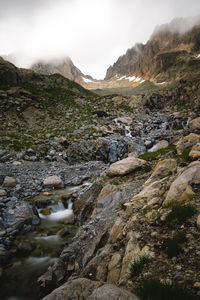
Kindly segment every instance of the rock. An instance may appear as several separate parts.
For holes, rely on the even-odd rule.
[[[25,242],[21,242],[18,247],[18,249],[22,252],[26,252],[24,253],[28,252],[31,252],[33,250],[33,246],[32,248],[31,244]]]
[[[113,185],[107,184],[101,191],[97,199],[96,209],[94,210],[99,213],[100,211],[107,210],[113,210],[120,206],[122,197],[122,193],[121,192],[117,187]]]
[[[161,197],[165,192],[167,188],[168,184],[168,178],[164,178],[158,181],[155,181],[148,185],[144,187],[144,189],[138,194],[133,197],[130,202],[126,203],[125,202],[125,206],[142,207],[144,204],[151,205],[152,198],[153,200],[154,198],[153,204],[154,204],[159,201]]]
[[[190,121],[189,126],[190,130],[194,132],[199,132],[200,130],[200,117],[199,117],[197,118],[196,118]]]
[[[115,243],[122,238],[122,235],[124,224],[121,218],[119,217],[118,217],[113,226],[111,230],[110,237],[110,239],[111,243]]]
[[[164,140],[162,140],[160,141],[150,149],[149,148],[148,152],[153,152],[158,151],[158,150],[163,148],[167,148],[169,145],[168,141]]]
[[[60,188],[64,187],[64,184],[61,178],[55,175],[53,176],[47,177],[43,182],[43,186],[46,188]]]
[[[94,290],[92,294],[89,298],[88,300],[139,300],[139,298],[130,292],[120,288],[115,285],[109,284],[104,284],[104,285]]]
[[[195,282],[193,286],[194,286],[194,288],[200,289],[200,282]]]
[[[192,159],[199,159],[200,157],[200,143],[197,143],[197,144],[193,146],[189,154],[189,157]]]
[[[175,159],[168,159],[158,162],[158,163],[154,169],[154,170],[151,176],[145,183],[145,185],[147,185],[154,181],[170,175],[176,171],[177,167],[177,163]]]
[[[179,175],[171,185],[163,204],[165,205],[173,201],[180,201],[188,199],[188,198],[195,193],[192,191],[191,184],[199,184],[200,182],[200,163],[199,161],[195,161],[188,165],[186,169],[184,170],[182,174]]]
[[[146,161],[142,160],[132,156],[128,157],[112,164],[106,173],[110,176],[125,175],[130,173],[134,170],[140,167],[145,164],[146,164]]]
[[[3,182],[3,185],[1,186],[6,187],[15,187],[16,185],[16,179],[12,177],[6,176]]]
[[[116,266],[117,266],[121,259],[121,255],[118,253],[114,253],[108,265],[108,269],[109,271],[115,267]]]
[[[200,136],[195,134],[192,134],[191,132],[191,134],[182,138],[178,141],[176,146],[177,152],[180,156],[184,150],[192,147],[197,144],[200,140]]]
[[[107,282],[109,283],[113,283],[117,284],[118,280],[119,280],[120,272],[119,264],[121,260],[121,256],[118,252],[114,253],[108,265],[108,271]]]
[[[39,219],[34,213],[33,209],[28,205],[24,202],[22,202],[17,204],[12,208],[10,208],[5,212],[3,214],[3,218],[5,226],[6,227],[12,228],[14,229],[18,229],[22,228],[24,224],[30,224],[37,219],[38,222],[37,223],[38,225]]]
[[[197,223],[197,228],[200,229],[200,215],[198,215],[196,225]]]
[[[43,300],[64,300],[62,299],[68,300],[72,300],[70,299],[76,300],[85,299],[89,299],[89,297],[95,289],[99,287],[101,284],[100,282],[92,281],[88,279],[83,278],[79,278],[79,279],[72,280],[67,282],[58,288],[56,289],[50,294],[43,298]]]
[[[128,125],[132,125],[133,120],[131,119],[133,118],[127,117],[120,117],[114,120],[118,123],[122,123]]]
[[[3,197],[7,195],[7,193],[4,189],[0,189],[0,197]]]

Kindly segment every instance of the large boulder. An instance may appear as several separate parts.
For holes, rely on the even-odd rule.
[[[15,187],[16,185],[16,179],[12,177],[6,176],[3,182],[2,186],[5,187]]]
[[[144,160],[139,159],[133,156],[128,156],[130,157],[121,160],[112,164],[108,170],[107,173],[109,176],[113,176],[124,175],[131,173],[131,172],[145,164],[146,164],[146,161]]]
[[[125,203],[124,205],[127,207],[136,207],[140,208],[144,206],[145,205],[150,205],[148,206],[155,204],[160,201],[160,200],[164,194],[168,187],[168,178],[166,177],[160,180],[156,181],[155,181],[144,187],[141,192],[133,197],[130,202]]]
[[[89,298],[88,300],[139,300],[139,298],[130,292],[120,288],[115,285],[109,284],[104,284],[104,285],[94,290],[92,294]]]
[[[182,138],[178,141],[176,146],[177,152],[180,156],[182,154],[184,150],[192,147],[197,144],[200,140],[200,136],[195,134],[192,134],[191,132],[191,134]]]
[[[197,143],[197,144],[193,146],[189,154],[189,157],[192,159],[199,159],[200,157],[200,143]]]
[[[188,165],[186,169],[179,175],[171,185],[166,197],[166,198],[163,204],[165,205],[171,202],[175,201],[179,201],[188,199],[189,196],[193,194],[191,184],[200,184],[200,163],[199,161],[195,161]]]
[[[162,140],[160,141],[150,149],[149,148],[149,152],[154,152],[164,148],[167,148],[169,145],[168,141],[164,140]]]
[[[3,218],[5,226],[6,227],[10,227],[14,229],[20,229],[25,224],[31,224],[35,225],[39,224],[39,218],[36,214],[33,208],[24,202],[23,202],[16,204],[13,208],[9,208],[6,212],[3,213]]]
[[[60,188],[64,187],[64,184],[61,178],[55,175],[54,176],[50,176],[46,178],[43,182],[43,186],[46,188]]]
[[[150,178],[146,181],[145,185],[149,185],[152,182],[163,178],[164,177],[168,176],[172,174],[176,171],[177,167],[177,161],[174,159],[166,159],[157,163],[156,167],[155,167],[153,172]]]
[[[122,204],[122,198],[123,200],[122,193],[119,188],[114,185],[108,184],[106,185],[105,185],[98,196],[96,206],[95,212],[98,213],[103,211],[104,210],[108,210],[110,211],[115,210],[115,209],[120,207],[120,204]]]
[[[79,279],[72,280],[64,284],[58,288],[56,289],[50,294],[43,298],[43,300],[69,300],[74,299],[72,300],[88,299],[94,290],[94,289],[98,288],[101,284],[98,282],[83,278],[79,278]]]
[[[199,132],[200,130],[200,117],[196,118],[190,121],[189,126],[190,130],[192,130],[194,132]]]

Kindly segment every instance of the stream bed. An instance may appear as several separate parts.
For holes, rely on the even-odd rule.
[[[0,300],[36,300],[41,299],[40,289],[37,283],[38,278],[45,272],[48,267],[54,263],[65,245],[70,243],[75,235],[78,227],[74,225],[74,216],[72,206],[71,196],[82,188],[79,186],[76,187],[68,187],[62,190],[57,190],[49,193],[47,192],[39,195],[28,201],[36,206],[40,220],[40,224],[36,226],[29,231],[18,236],[15,242],[15,246],[13,249],[13,256],[9,263],[4,270],[0,285]]]

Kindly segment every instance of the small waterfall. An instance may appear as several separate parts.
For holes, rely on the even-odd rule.
[[[187,120],[187,121],[184,125],[184,122],[180,123],[182,124],[182,128],[185,130],[187,130],[189,125],[189,123],[191,119],[190,116]]]

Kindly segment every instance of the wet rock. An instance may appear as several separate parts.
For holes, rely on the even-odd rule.
[[[163,204],[165,205],[166,204],[172,201],[179,201],[188,199],[190,195],[193,195],[194,193],[192,189],[191,184],[199,184],[200,182],[200,162],[196,161],[188,165],[181,175],[179,175],[171,185]]]
[[[110,176],[125,175],[130,173],[134,170],[140,167],[145,164],[146,164],[146,161],[142,160],[132,156],[129,157],[112,164],[106,173]]]
[[[89,298],[88,300],[128,300],[139,300],[139,298],[130,292],[120,288],[115,285],[109,284],[104,284],[104,285],[94,290],[92,294]]]
[[[130,153],[131,153],[136,156],[141,153],[145,152],[146,148],[142,139],[134,137],[126,137],[118,135],[111,135],[107,138],[101,138],[97,140],[96,145],[96,155],[97,159],[104,160],[102,161],[113,163],[123,158]]]
[[[34,249],[33,248],[30,244],[25,242],[21,242],[18,246],[18,250],[20,250],[20,252],[25,252],[23,253],[30,252]]]
[[[3,182],[3,185],[1,186],[6,187],[15,187],[16,185],[16,179],[12,177],[6,176]]]
[[[64,187],[64,184],[61,178],[55,175],[56,176],[51,176],[46,178],[43,182],[43,186],[46,188],[60,188]]]
[[[22,203],[18,203],[12,208],[8,208],[6,212],[3,213],[3,218],[5,226],[11,228],[15,229],[22,228],[24,224],[32,224],[33,220],[35,220],[39,221],[39,218],[35,215],[33,210],[30,206],[23,202]]]
[[[68,300],[72,299],[75,300],[84,299],[88,299],[94,290],[94,289],[98,288],[101,284],[100,282],[92,281],[88,279],[84,278],[80,278],[75,280],[69,281],[53,291],[52,293],[43,298],[43,300],[64,300],[62,299]]]
[[[198,143],[200,139],[200,136],[195,134],[192,134],[191,132],[191,134],[182,138],[178,141],[176,146],[177,152],[180,156],[184,150],[192,147]]]

